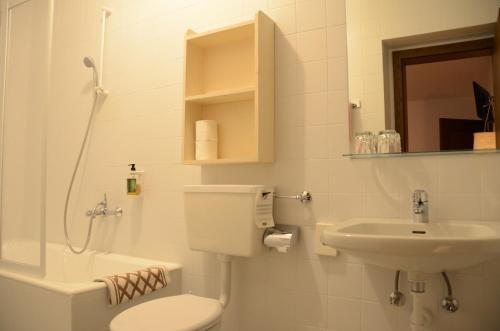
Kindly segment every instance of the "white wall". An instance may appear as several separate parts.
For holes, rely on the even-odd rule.
[[[289,193],[309,189],[315,198],[311,206],[303,206],[293,201],[278,201],[275,214],[277,222],[300,225],[302,231],[299,246],[286,255],[271,253],[253,259],[237,259],[234,268],[233,299],[225,316],[224,329],[230,331],[258,330],[369,331],[408,330],[410,303],[403,308],[389,307],[387,297],[393,286],[393,271],[365,265],[345,255],[334,258],[317,257],[313,251],[313,232],[316,221],[338,222],[356,216],[395,218],[410,217],[411,192],[416,188],[429,190],[432,221],[461,220],[496,221],[500,219],[500,158],[494,155],[460,156],[351,161],[340,156],[349,149],[347,121],[347,75],[345,5],[344,0],[170,0],[133,1],[129,0],[56,0],[53,71],[52,107],[49,120],[48,235],[51,241],[63,242],[62,217],[64,198],[91,104],[91,72],[82,65],[82,58],[88,55],[97,56],[98,8],[103,4],[114,9],[108,25],[104,85],[112,92],[98,114],[72,205],[71,229],[72,241],[83,242],[88,220],[82,213],[101,199],[106,190],[111,205],[121,205],[126,212],[120,220],[108,219],[96,222],[91,247],[140,256],[181,262],[184,266],[183,289],[201,295],[216,296],[216,262],[213,255],[191,252],[187,246],[183,216],[182,186],[186,184],[207,183],[259,183],[276,185],[278,192]],[[276,44],[277,109],[276,114],[276,163],[268,165],[221,166],[202,168],[180,164],[183,33],[188,28],[201,30],[250,18],[257,8],[265,10],[277,23]],[[430,281],[427,306],[437,315],[434,330],[493,331],[500,327],[500,322],[495,303],[500,297],[500,264],[490,263],[449,275],[462,306],[454,316],[438,311],[438,304],[445,291],[442,283],[436,276]],[[126,165],[133,161],[146,171],[143,196],[138,199],[125,195]],[[404,280],[403,291],[408,292]]]

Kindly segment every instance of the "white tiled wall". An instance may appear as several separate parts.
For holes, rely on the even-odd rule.
[[[377,217],[410,217],[411,191],[418,188],[429,190],[432,221],[455,219],[500,221],[500,155],[458,156],[351,161],[340,156],[349,149],[347,119],[347,69],[344,0],[143,0],[55,0],[55,20],[52,103],[49,119],[48,236],[51,241],[63,242],[62,215],[65,193],[91,105],[91,71],[82,65],[83,56],[97,56],[99,7],[105,5],[113,8],[107,38],[104,85],[111,93],[98,112],[72,205],[70,226],[72,239],[79,244],[83,241],[87,223],[83,213],[101,199],[106,190],[110,204],[123,206],[125,212],[123,218],[97,221],[91,246],[99,249],[180,262],[184,265],[183,289],[200,295],[215,296],[217,292],[217,264],[213,255],[191,252],[187,246],[183,217],[181,189],[186,184],[206,183],[273,184],[282,193],[292,193],[307,189],[314,194],[311,206],[303,206],[294,201],[277,201],[275,217],[279,223],[300,225],[302,231],[299,246],[286,255],[271,253],[253,259],[236,259],[234,265],[233,298],[224,319],[225,331],[300,331],[407,331],[411,302],[403,308],[390,307],[387,302],[394,275],[392,271],[365,265],[342,254],[335,258],[318,257],[313,251],[314,224],[318,221],[337,222],[356,216]],[[262,9],[277,22],[276,41],[276,162],[272,165],[199,167],[180,165],[182,91],[183,33],[188,28],[199,30],[228,24],[250,18],[256,9]],[[438,304],[445,291],[439,277],[431,278],[427,305],[435,314],[434,331],[494,331],[500,329],[500,321],[495,302],[500,299],[500,263],[491,263],[450,275],[462,307],[454,316],[438,311]],[[127,197],[125,193],[126,165],[132,161],[146,171],[142,197]],[[402,281],[403,289],[407,294],[406,282]]]

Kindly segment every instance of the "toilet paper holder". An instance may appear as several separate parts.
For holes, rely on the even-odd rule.
[[[297,241],[299,233],[299,226],[288,225],[276,224],[276,226],[271,228],[266,229],[264,233],[263,242],[265,246],[271,248],[275,248],[278,252],[282,253],[286,253],[290,247],[294,246]]]

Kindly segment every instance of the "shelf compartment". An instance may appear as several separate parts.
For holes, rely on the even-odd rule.
[[[203,104],[192,102],[187,102],[185,110],[185,148],[184,161],[195,160],[195,142],[196,138],[195,129],[195,122],[199,120],[215,120],[218,124],[218,159],[253,159],[257,160],[257,151],[254,143],[255,139],[255,105],[254,100],[248,100],[234,102],[207,104]]]
[[[237,86],[255,86],[255,41],[253,29],[249,29],[248,25],[238,26],[232,30],[225,30],[211,34],[206,33],[191,38],[187,38],[186,43],[186,97],[190,96],[209,93],[213,91],[232,89]]]
[[[255,87],[248,87],[246,88],[242,88],[212,92],[204,94],[189,96],[185,98],[185,101],[203,104],[209,104],[224,103],[238,101],[250,100],[254,99],[255,91]]]
[[[253,20],[240,23],[209,31],[205,32],[197,33],[191,30],[188,30],[186,37],[187,42],[200,47],[206,48],[216,46],[222,44],[232,43],[237,41],[254,37],[254,31],[255,21]]]

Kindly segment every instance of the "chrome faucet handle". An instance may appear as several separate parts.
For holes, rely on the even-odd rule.
[[[101,216],[116,216],[121,217],[123,214],[123,209],[119,207],[112,209],[113,210],[108,209],[107,195],[108,194],[104,193],[104,197],[102,201],[101,201],[92,209],[87,210],[86,212],[86,216],[92,217]]]
[[[413,194],[413,201],[416,203],[424,203],[428,202],[428,196],[426,191],[424,190],[415,190]]]
[[[426,191],[424,190],[415,190],[413,194],[413,206],[414,222],[419,223],[426,223],[429,221],[428,218],[428,195]]]

